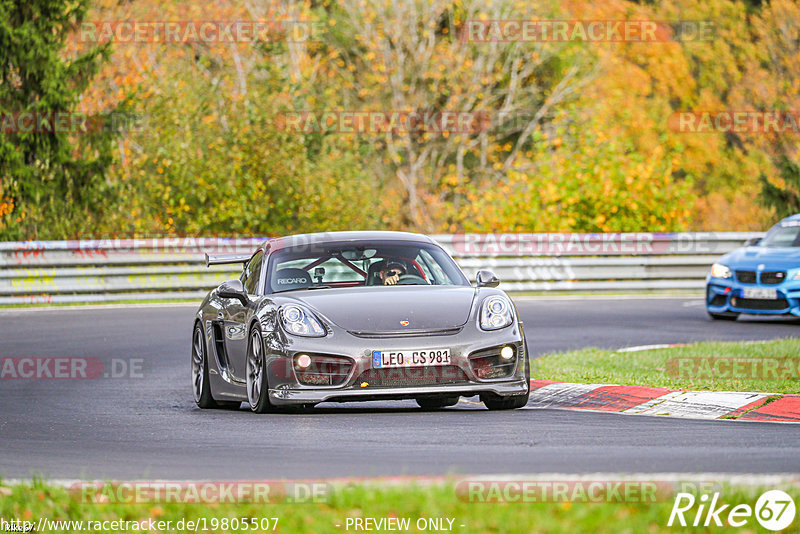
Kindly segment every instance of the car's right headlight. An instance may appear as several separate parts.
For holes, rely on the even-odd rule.
[[[286,331],[292,334],[309,337],[322,337],[327,334],[326,330],[316,318],[311,313],[296,305],[290,304],[281,308],[280,313],[281,321]]]
[[[496,330],[510,325],[513,321],[512,305],[507,298],[500,296],[492,296],[484,299],[481,308],[479,325],[482,330]]]
[[[730,268],[722,264],[714,263],[711,268],[711,276],[713,277],[725,279],[733,277]]]

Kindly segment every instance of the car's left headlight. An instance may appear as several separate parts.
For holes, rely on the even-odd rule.
[[[292,334],[309,337],[321,337],[326,335],[326,330],[312,314],[298,305],[290,304],[281,308],[280,313],[281,321],[286,331]]]
[[[733,277],[731,271],[729,267],[725,265],[717,263],[714,263],[711,268],[711,276],[713,277],[725,279]]]
[[[507,298],[500,296],[491,296],[484,300],[481,307],[479,324],[481,329],[486,330],[496,330],[510,325],[513,321],[513,314],[511,302]]]
[[[792,278],[792,280],[800,280],[800,270],[796,272]]]

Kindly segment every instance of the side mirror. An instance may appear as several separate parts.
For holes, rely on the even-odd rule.
[[[237,279],[233,279],[222,283],[218,289],[218,295],[223,298],[231,298],[239,300],[242,305],[247,305],[249,301],[245,293],[241,280]]]
[[[500,284],[500,279],[491,271],[487,270],[478,270],[476,277],[477,283],[477,287],[496,287]]]
[[[760,242],[763,239],[759,237],[754,237],[746,240],[744,244],[745,247],[753,246],[757,246]]]

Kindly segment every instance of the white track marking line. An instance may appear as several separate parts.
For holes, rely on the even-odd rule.
[[[684,346],[687,344],[653,344],[651,345],[643,345],[626,347],[616,350],[617,353],[637,352],[642,351],[660,349],[671,348]]]
[[[711,342],[716,342],[712,340],[713,341],[698,341],[690,343],[655,344],[649,345],[643,345],[624,347],[616,350],[617,353],[637,352],[642,351],[681,347],[687,346],[694,343]],[[774,339],[758,340],[743,340],[725,341],[722,343],[738,343],[746,345],[764,344],[783,339],[786,338],[772,338]]]

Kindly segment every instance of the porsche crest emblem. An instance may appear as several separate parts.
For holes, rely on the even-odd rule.
[[[407,320],[401,320],[400,322],[401,326],[407,326],[409,325],[409,321]]]

